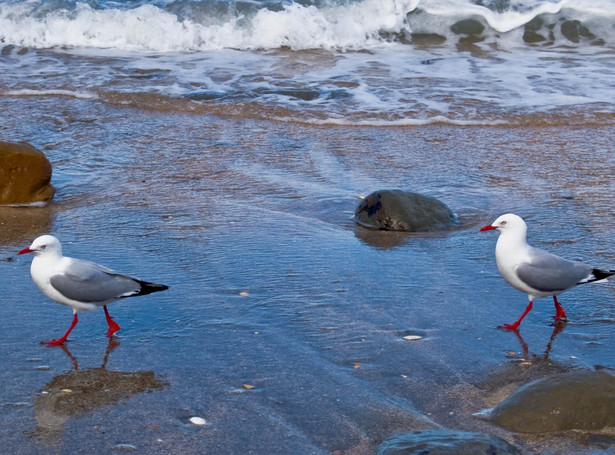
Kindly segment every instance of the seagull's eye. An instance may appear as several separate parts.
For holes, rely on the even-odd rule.
[[[507,224],[507,222],[505,221],[501,221],[500,226],[503,226]]]
[[[42,250],[46,249],[47,245],[43,245],[39,248]]]

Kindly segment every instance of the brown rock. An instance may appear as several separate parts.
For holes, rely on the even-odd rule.
[[[51,164],[43,153],[27,143],[13,143],[0,141],[0,205],[27,205],[31,204],[44,205],[50,201],[55,193],[55,189],[50,183],[52,172]]]
[[[516,432],[531,433],[553,432],[571,430],[598,430],[615,425],[615,375],[604,371],[586,371],[582,370],[551,376],[531,382],[521,387],[484,416],[499,425]]]

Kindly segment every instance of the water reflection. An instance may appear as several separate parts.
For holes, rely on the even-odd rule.
[[[399,231],[390,231],[370,229],[360,226],[355,226],[355,236],[362,242],[367,245],[377,249],[384,250],[392,249],[403,245],[408,242],[412,235],[411,233]]]
[[[508,352],[507,356],[509,360],[494,369],[475,386],[482,391],[482,398],[486,405],[491,407],[501,402],[519,387],[532,381],[556,374],[567,372],[575,368],[571,363],[554,360],[549,358],[554,343],[559,334],[565,329],[566,325],[565,321],[559,321],[554,326],[551,334],[545,345],[541,344],[544,348],[544,353],[540,354],[533,353],[519,331],[514,332],[521,346],[522,353]]]
[[[113,405],[144,392],[162,388],[168,384],[156,377],[153,371],[122,372],[118,371],[108,371],[106,367],[110,353],[119,346],[120,342],[115,339],[110,339],[101,366],[84,370],[79,370],[78,360],[73,356],[65,345],[60,346],[71,360],[74,370],[54,377],[40,392],[34,403],[34,410],[37,427],[29,436],[39,439],[40,443],[48,445],[56,444],[61,441],[62,435],[66,422],[73,417],[77,417],[92,411],[99,407],[107,405]]]
[[[373,229],[368,228],[355,224],[354,230],[355,236],[363,243],[378,250],[388,250],[403,246],[416,239],[439,239],[465,227],[461,225],[446,229],[427,231],[407,232],[409,231],[396,231]]]
[[[554,323],[554,328],[546,347],[545,351],[542,357],[534,353],[531,355],[536,359],[548,360],[552,347],[553,343],[558,335],[563,331],[566,326],[566,321],[561,320]],[[530,354],[528,345],[527,344],[519,331],[513,331],[517,337],[521,345],[523,352],[523,358],[528,359]]]
[[[25,243],[31,243],[32,240],[40,235],[51,230],[53,209],[51,206],[41,207],[20,207],[0,206],[0,219],[3,221],[0,224],[0,246],[5,245],[19,245]]]

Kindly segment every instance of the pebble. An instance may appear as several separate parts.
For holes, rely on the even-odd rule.
[[[190,422],[195,425],[204,425],[206,424],[206,420],[204,418],[195,416],[189,419]]]
[[[408,336],[404,336],[403,339],[409,341],[414,341],[422,339],[422,336],[414,335],[406,335]]]
[[[121,443],[120,444],[116,444],[113,448],[113,450],[119,451],[130,452],[135,451],[137,447],[131,444]]]

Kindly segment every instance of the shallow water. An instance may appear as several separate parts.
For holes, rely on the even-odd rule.
[[[493,254],[497,235],[478,230],[504,212],[516,212],[528,221],[530,243],[566,257],[613,269],[612,195],[615,189],[613,74],[612,2],[552,2],[410,2],[401,6],[390,2],[242,3],[229,15],[220,2],[45,2],[0,1],[0,139],[30,142],[52,161],[56,198],[46,208],[0,208],[0,271],[5,281],[0,383],[0,435],[13,454],[135,451],[139,453],[372,454],[381,441],[399,432],[442,426],[496,434],[532,453],[593,454],[611,450],[590,434],[516,436],[471,415],[502,400],[515,386],[554,371],[598,366],[615,369],[613,284],[582,285],[560,297],[570,319],[562,331],[551,326],[554,304],[544,298],[524,320],[519,337],[495,328],[514,321],[526,307],[527,297],[507,285],[498,275]],[[112,304],[110,311],[122,328],[113,344],[106,340],[103,312],[83,314],[65,349],[40,346],[39,341],[59,336],[70,325],[70,310],[46,300],[29,278],[29,258],[15,254],[43,232],[59,236],[66,255],[91,259],[114,269],[171,286],[168,291]],[[351,219],[360,197],[380,189],[404,189],[439,198],[456,212],[461,224],[453,230],[427,234],[376,233],[355,225]],[[485,27],[481,33],[453,32],[460,20],[473,19]],[[525,35],[538,21],[549,40],[531,44]],[[366,22],[340,21],[350,13],[368,17],[376,8],[381,14]],[[577,43],[564,28],[584,25]],[[296,21],[323,32],[303,34]],[[202,427],[188,422],[193,415],[206,419]]]
[[[34,227],[2,237],[0,272],[5,278],[3,373],[0,389],[5,444],[27,453],[72,453],[76,450],[123,450],[125,444],[156,453],[372,453],[379,442],[397,432],[439,426],[488,431],[532,448],[560,448],[559,453],[585,453],[592,448],[574,438],[520,439],[470,416],[490,403],[487,397],[501,386],[522,382],[547,371],[599,364],[613,369],[613,286],[598,284],[575,289],[561,298],[571,321],[551,342],[553,305],[545,298],[522,323],[521,340],[494,327],[514,320],[525,307],[526,297],[506,285],[498,275],[493,256],[496,237],[477,230],[503,212],[513,211],[527,218],[531,243],[569,257],[608,267],[614,263],[611,215],[613,128],[522,128],[431,126],[407,128],[323,127],[116,108],[69,98],[5,99],[7,110],[20,113],[2,123],[3,138],[23,138],[44,151],[53,163],[57,197],[48,208],[6,209],[3,219],[27,223],[36,212]],[[116,269],[170,285],[169,291],[113,304],[109,309],[120,325],[119,344],[109,355],[106,370],[130,373],[151,372],[163,386],[69,414],[59,406],[41,414],[40,403],[54,377],[65,375],[78,363],[79,372],[101,367],[107,346],[103,313],[84,314],[66,346],[71,354],[37,344],[62,333],[70,323],[70,311],[46,300],[29,279],[28,258],[14,256],[40,231],[59,235],[67,255],[92,259]],[[438,197],[460,215],[461,227],[436,234],[403,234],[372,232],[354,225],[351,218],[360,196],[380,188],[402,188]],[[51,436],[41,433],[41,419],[56,422]],[[187,421],[192,415],[204,417],[208,424],[198,428]],[[422,335],[419,341],[403,341],[405,335]],[[539,360],[547,352],[554,364]]]

